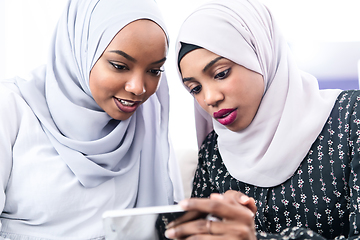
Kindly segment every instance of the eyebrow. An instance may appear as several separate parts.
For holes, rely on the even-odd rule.
[[[124,57],[130,61],[135,62],[137,62],[135,58],[132,57],[124,52],[120,50],[113,50],[109,52],[115,53]]]
[[[224,58],[221,56],[220,56],[216,58],[211,61],[206,65],[202,71],[205,72],[217,62],[222,59]],[[186,77],[188,78],[183,78],[182,81],[184,82],[188,81],[192,81],[195,79],[192,77]]]
[[[193,77],[189,77],[187,78],[183,78],[182,80],[183,82],[195,80],[194,79]]]
[[[126,53],[120,50],[113,50],[109,52],[115,53],[124,57],[130,61],[134,62],[135,64],[137,61],[137,60]],[[151,64],[156,64],[165,62],[167,58],[165,57],[162,59],[154,62]]]
[[[165,62],[167,58],[165,57],[162,59],[154,62],[151,64],[157,64]]]
[[[205,72],[217,62],[224,57],[220,56],[216,58],[211,61],[206,65],[202,71]]]

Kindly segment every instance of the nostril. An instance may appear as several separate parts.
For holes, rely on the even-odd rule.
[[[143,87],[142,91],[138,91],[141,93],[133,93],[137,96],[139,96],[145,93],[146,91],[144,87]]]
[[[132,82],[127,82],[125,85],[125,89],[126,91],[131,93],[137,96],[139,96],[145,93],[146,91],[146,90],[144,86],[144,85],[137,84]]]

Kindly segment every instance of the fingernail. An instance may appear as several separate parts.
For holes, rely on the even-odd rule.
[[[170,239],[174,238],[175,236],[175,232],[174,228],[172,228],[165,231],[165,236]]]

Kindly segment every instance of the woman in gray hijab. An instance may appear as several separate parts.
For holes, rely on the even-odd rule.
[[[169,105],[167,81],[163,69],[168,47],[168,36],[158,7],[154,0],[71,0],[68,4],[57,25],[46,65],[33,71],[28,79],[17,78],[1,81],[0,86],[0,166],[0,239],[100,239],[104,237],[101,215],[107,210],[174,204],[173,184],[168,172],[170,162],[169,153],[168,130]]]

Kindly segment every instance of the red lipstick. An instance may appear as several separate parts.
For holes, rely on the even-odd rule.
[[[218,111],[213,113],[213,117],[220,123],[224,125],[228,125],[234,122],[237,116],[237,109],[235,108],[231,109],[222,109]]]

